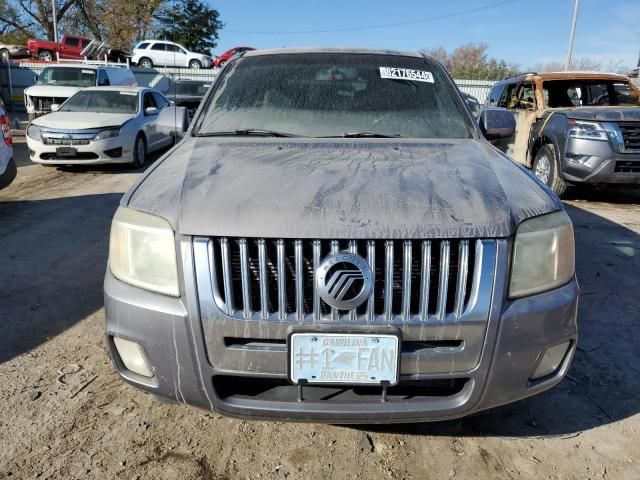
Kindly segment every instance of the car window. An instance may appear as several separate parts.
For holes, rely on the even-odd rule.
[[[150,107],[158,108],[152,95],[152,92],[148,92],[144,94],[143,103],[143,107],[145,110]]]
[[[98,72],[98,86],[109,86],[110,82],[106,71],[101,69]]]
[[[183,53],[184,53],[182,49],[179,46],[170,44],[166,44],[166,51],[170,52]]]
[[[629,105],[638,106],[640,102],[637,96],[628,83],[617,81],[582,79],[573,79],[569,80],[552,80],[544,82],[543,88],[546,105],[550,108],[580,107],[587,106],[608,106]]]
[[[79,44],[79,39],[77,38],[66,38],[65,41],[65,45],[69,47],[77,47]]]
[[[492,106],[498,106],[500,99],[505,88],[507,84],[500,84],[493,87],[490,92],[489,97],[488,95],[487,105]]]
[[[44,69],[38,78],[36,85],[43,85],[68,86],[79,87],[87,87],[96,86],[96,77],[97,73],[95,69],[67,67],[50,67]]]
[[[506,100],[506,107],[510,109],[517,109],[521,110],[534,108],[534,101],[535,95],[533,85],[527,82],[522,84],[510,85],[510,88],[507,93]]]
[[[308,137],[335,136],[357,132],[415,138],[471,138],[471,120],[447,76],[439,65],[429,59],[395,55],[368,55],[319,53],[311,55],[284,54],[264,56],[246,57],[234,63],[217,87],[206,110],[199,129],[200,134],[224,132],[250,128],[275,130]]]
[[[499,101],[497,106],[503,108],[508,108],[512,100],[516,94],[516,89],[518,85],[517,83],[512,83],[507,85]]]
[[[135,48],[140,49],[146,49],[149,45],[149,43],[148,42],[144,42],[140,44]]]
[[[91,42],[91,40],[86,39],[82,39],[81,44],[81,46],[83,49],[87,47]]]
[[[166,44],[160,43],[155,43],[151,48],[151,50],[160,51],[165,51],[166,47]]]
[[[107,113],[121,113],[132,114],[136,112],[138,108],[138,98],[137,93],[129,91],[116,91],[108,89],[100,90],[81,91],[75,94],[62,105],[59,111],[64,112],[84,112]]]
[[[151,92],[152,95],[156,105],[160,110],[169,106],[169,102],[168,101],[163,95],[158,92]]]

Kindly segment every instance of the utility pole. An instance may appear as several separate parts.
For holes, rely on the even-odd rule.
[[[53,21],[54,37],[54,42],[56,43],[58,42],[57,25],[57,19],[56,4],[56,0],[51,0],[52,2]]]
[[[579,8],[580,0],[575,0],[574,11],[573,15],[572,26],[570,36],[569,46],[565,68],[565,72],[571,70],[572,54],[576,25]]]

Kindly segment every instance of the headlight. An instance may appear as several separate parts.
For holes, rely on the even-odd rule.
[[[103,140],[119,136],[120,131],[120,127],[116,128],[106,129],[101,131],[95,136],[94,140]]]
[[[124,207],[119,207],[112,222],[110,241],[109,264],[110,269],[114,276],[122,281],[141,288],[173,296],[179,296],[178,280],[174,232],[169,223],[163,218]]]
[[[36,125],[31,124],[27,127],[26,134],[26,135],[33,139],[38,141],[42,141],[41,133],[41,129],[40,127]]]
[[[573,277],[575,270],[575,248],[573,228],[570,220],[565,211],[561,211],[524,221],[519,226],[516,234],[511,271],[509,294],[511,298],[527,296],[556,288],[565,284]]]
[[[594,122],[590,122],[578,121],[570,119],[568,122],[570,128],[569,133],[570,137],[579,139],[598,140],[606,141],[608,137],[606,131],[600,123]]]

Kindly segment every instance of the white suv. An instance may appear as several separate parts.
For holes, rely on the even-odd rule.
[[[17,168],[13,157],[12,138],[10,128],[9,120],[4,109],[4,105],[0,99],[0,183],[0,189],[1,189],[7,186],[12,182],[16,175]]]
[[[209,56],[189,51],[179,44],[167,41],[153,40],[146,40],[138,43],[134,48],[131,61],[135,64],[143,68],[152,68],[156,66],[181,67],[196,69],[212,67],[212,60]]]

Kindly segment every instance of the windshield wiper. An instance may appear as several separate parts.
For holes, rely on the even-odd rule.
[[[399,134],[387,134],[371,132],[344,132],[343,134],[321,137],[318,138],[340,138],[338,137],[347,138],[399,138],[403,136]]]
[[[228,131],[206,132],[200,133],[197,135],[203,137],[218,136],[261,136],[284,137],[298,137],[299,135],[271,130],[250,128],[246,128],[244,129],[236,129],[232,131]]]

